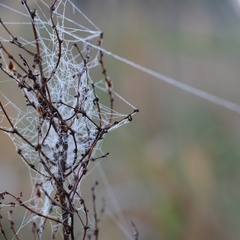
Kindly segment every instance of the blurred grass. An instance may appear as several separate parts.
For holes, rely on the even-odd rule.
[[[133,122],[114,132],[104,142],[103,151],[110,151],[110,156],[101,162],[107,178],[117,199],[121,212],[112,207],[113,215],[125,215],[126,228],[131,229],[127,219],[133,219],[137,226],[141,239],[191,240],[238,239],[240,234],[240,157],[239,146],[240,134],[239,115],[221,108],[176,89],[137,70],[133,69],[106,56],[106,65],[109,75],[114,82],[115,90],[141,110],[134,118]],[[239,52],[240,34],[238,28],[229,29],[231,25],[216,27],[213,14],[222,16],[220,12],[209,13],[208,5],[201,5],[201,10],[197,10],[199,2],[191,2],[192,11],[183,10],[187,1],[169,1],[150,1],[149,6],[139,1],[125,2],[109,1],[105,0],[100,2],[90,1],[81,8],[105,33],[104,48],[159,72],[239,103]],[[24,176],[24,167],[13,150],[12,144],[1,134],[0,150],[2,154],[1,170],[8,169],[11,179],[1,173],[1,178],[8,179],[1,182],[1,191],[6,189],[8,184],[13,191],[17,192],[23,183],[29,181]],[[104,239],[126,239],[111,219],[107,219],[101,223],[100,236]],[[101,178],[96,168],[89,176],[89,181],[83,189],[87,193],[95,179]],[[101,192],[108,199],[107,191],[103,185]],[[189,14],[188,21],[182,19],[183,14]],[[200,26],[204,26],[204,35]],[[208,20],[206,24],[206,13]]]

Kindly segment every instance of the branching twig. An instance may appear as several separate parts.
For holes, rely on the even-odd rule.
[[[53,0],[46,14],[42,11],[32,10],[27,0],[20,0],[24,6],[28,16],[30,27],[28,34],[31,40],[22,40],[25,38],[15,36],[0,18],[0,24],[10,39],[1,38],[0,45],[0,70],[15,82],[26,103],[26,113],[13,105],[18,114],[16,119],[12,118],[8,109],[8,105],[0,104],[1,121],[6,120],[8,127],[0,125],[0,130],[11,136],[17,148],[17,152],[31,172],[34,183],[36,194],[32,196],[34,201],[22,202],[22,196],[17,197],[7,191],[0,193],[0,197],[3,201],[4,196],[10,196],[13,200],[8,206],[21,206],[32,214],[32,232],[35,239],[40,240],[47,221],[56,226],[51,236],[54,240],[60,231],[64,240],[76,240],[75,220],[79,221],[82,226],[82,240],[86,239],[90,231],[95,239],[99,239],[99,224],[100,217],[97,210],[95,185],[92,189],[93,215],[94,226],[90,225],[88,208],[84,198],[80,193],[80,187],[86,175],[91,164],[100,159],[107,157],[108,153],[96,157],[95,154],[106,134],[124,123],[132,121],[132,117],[138,110],[134,109],[132,113],[114,119],[116,112],[114,108],[114,93],[112,83],[108,76],[101,49],[104,34],[99,32],[99,39],[96,38],[96,33],[89,32],[94,36],[98,50],[95,56],[92,56],[91,47],[92,42],[86,43],[86,39],[93,41],[93,37],[88,38],[75,35],[75,30],[68,25],[71,21],[65,26],[65,6],[69,0]],[[99,98],[95,84],[91,77],[91,69],[98,65],[106,85],[105,90],[109,102],[108,107],[104,107]],[[16,239],[18,238],[11,216],[12,212],[9,212],[9,220]],[[0,228],[2,236],[7,240],[7,236],[0,220]],[[103,215],[104,205],[99,214]],[[14,51],[9,45],[18,50]],[[44,20],[40,19],[43,13]],[[85,27],[83,33],[88,31]]]

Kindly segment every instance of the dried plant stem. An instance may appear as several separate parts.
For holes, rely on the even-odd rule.
[[[30,171],[33,186],[31,200],[23,202],[21,193],[18,198],[7,191],[0,193],[0,200],[7,196],[12,197],[11,207],[20,206],[26,209],[32,215],[29,221],[32,225],[32,233],[36,240],[41,240],[47,222],[49,222],[53,230],[51,237],[55,240],[60,234],[64,240],[70,240],[79,239],[74,228],[77,221],[82,225],[81,238],[85,239],[89,236],[99,240],[99,219],[96,204],[96,198],[95,185],[92,190],[93,214],[94,221],[92,225],[89,219],[88,205],[81,194],[80,187],[88,171],[89,166],[96,161],[107,157],[108,153],[96,155],[96,153],[108,132],[117,128],[123,124],[130,122],[133,116],[138,110],[134,108],[130,114],[121,115],[115,110],[113,85],[109,77],[104,63],[102,47],[103,32],[89,30],[90,36],[86,37],[87,28],[79,29],[70,26],[75,22],[65,17],[65,7],[71,0],[64,0],[60,1],[54,0],[50,7],[42,0],[41,2],[47,9],[46,13],[41,10],[31,9],[27,0],[21,0],[26,12],[22,15],[28,18],[28,36],[31,40],[15,36],[6,24],[0,18],[0,25],[10,38],[4,40],[0,35],[0,69],[5,75],[16,83],[19,91],[26,103],[26,113],[10,101],[5,106],[0,100],[0,125],[4,119],[8,126],[0,126],[0,130],[9,135],[15,144],[19,155]],[[99,67],[103,87],[96,86],[91,77],[91,69],[95,67]],[[107,96],[107,104],[101,102],[97,92],[102,88]],[[9,116],[8,107],[13,107],[17,112],[17,118]],[[91,47],[94,41],[98,50],[93,54]],[[8,239],[5,233],[2,229],[2,225],[0,220],[0,228],[3,238]],[[18,237],[11,220],[12,231],[17,240]],[[76,31],[80,34],[84,33],[83,37],[77,36]],[[78,28],[83,26],[77,24]],[[64,24],[68,19],[68,24]]]

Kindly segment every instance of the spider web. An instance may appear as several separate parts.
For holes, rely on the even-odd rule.
[[[95,121],[101,121],[103,125],[109,125],[109,118],[113,118],[117,123],[110,128],[109,131],[113,130],[129,122],[128,114],[123,114],[111,109],[107,101],[99,103],[101,110],[101,114],[93,103],[96,97],[95,91],[92,87],[93,82],[97,93],[108,95],[108,88],[105,87],[106,81],[102,78],[97,77],[90,73],[100,66],[98,55],[100,50],[106,54],[154,77],[174,86],[213,103],[238,113],[240,113],[240,106],[230,101],[220,98],[209,93],[180,82],[144,67],[137,64],[108,51],[98,44],[99,37],[102,33],[95,24],[89,19],[70,1],[59,1],[54,12],[54,21],[57,27],[60,39],[64,39],[61,52],[62,56],[57,72],[55,74],[55,65],[59,54],[58,41],[52,25],[49,19],[49,5],[44,1],[35,1],[34,6],[37,10],[37,17],[35,23],[39,35],[43,37],[39,40],[41,44],[43,55],[43,71],[49,76],[54,75],[54,80],[50,84],[50,89],[53,102],[57,102],[60,97],[67,106],[74,106],[76,102],[75,96],[80,92],[85,92],[84,96],[89,100],[87,102],[84,98],[80,99],[82,107],[89,117]],[[11,112],[11,121],[18,129],[22,136],[26,138],[31,142],[35,142],[39,141],[36,126],[38,126],[39,120],[38,116],[33,108],[29,107],[23,110],[18,106],[14,104],[8,96],[2,95],[5,100],[4,108]],[[23,34],[19,34],[19,39],[25,48],[31,49],[35,47],[35,41],[27,34],[32,25],[26,12],[9,7],[0,3],[1,7],[18,16],[18,20],[3,22],[8,26],[21,26],[21,30]],[[94,137],[96,133],[93,128],[93,123],[85,119],[74,123],[73,128],[79,132],[79,155],[92,143],[83,140]],[[24,158],[28,159],[33,163],[37,162],[38,156],[34,149],[29,148],[29,146],[23,139],[9,133],[9,134],[17,149],[21,149]],[[34,191],[31,198],[27,203],[31,205],[34,201],[34,207],[45,204],[44,208],[39,208],[38,210],[44,209],[43,214],[48,214],[51,205],[47,198],[43,201],[35,196]],[[51,156],[51,150],[56,144],[57,139],[53,131],[50,138],[45,139],[46,151],[47,157]],[[9,57],[1,50],[1,61],[6,72],[13,74],[9,69]],[[73,113],[73,108],[71,112],[68,107],[63,105],[58,108],[62,116],[67,119],[71,117]],[[11,36],[6,34],[0,36],[0,41],[6,45],[10,45]],[[132,109],[136,108],[118,94],[112,90],[114,97],[125,103]],[[1,127],[7,130],[12,128],[5,127],[7,123],[5,115],[0,112],[0,119]],[[33,216],[26,215],[19,230],[33,220]],[[85,66],[82,57],[88,58],[88,62],[87,66],[88,72],[81,71]],[[31,176],[33,189],[39,179],[33,174]],[[14,79],[8,78],[0,81],[3,85],[15,80]],[[47,182],[43,189],[47,189],[50,194],[52,190],[52,186]],[[27,93],[30,100],[36,103],[37,101],[34,95]],[[94,152],[101,151],[101,143],[94,148]],[[81,74],[81,85],[77,90],[78,83],[77,78]],[[81,55],[74,46],[76,42],[81,50]],[[45,124],[45,132],[50,125]],[[69,148],[69,156],[74,149]],[[69,158],[69,166],[71,163],[71,158]],[[21,6],[17,9],[24,9]],[[35,74],[39,74],[36,70]],[[74,145],[70,142],[70,146]]]
[[[92,145],[92,159],[99,151],[101,154],[101,141],[95,142],[98,132],[96,128],[97,123],[108,131],[112,131],[129,122],[136,111],[135,107],[128,102],[113,90],[109,80],[106,76],[104,65],[99,61],[101,44],[101,32],[93,22],[89,19],[69,0],[56,1],[53,14],[50,18],[49,12],[50,6],[44,1],[34,1],[34,9],[34,24],[36,31],[37,40],[41,54],[42,69],[36,68],[37,60],[32,53],[36,47],[36,42],[32,33],[32,20],[26,7],[25,12],[19,1],[21,11],[0,3],[6,10],[17,15],[20,20],[14,21],[3,21],[0,38],[1,46],[0,50],[1,62],[1,70],[10,77],[1,81],[2,84],[8,84],[12,81],[22,85],[22,78],[25,86],[29,86],[29,90],[23,87],[22,92],[28,103],[26,108],[21,108],[12,102],[11,98],[2,94],[4,101],[0,115],[0,126],[9,136],[15,145],[18,152],[28,167],[32,165],[35,171],[29,171],[32,187],[32,195],[24,204],[45,216],[60,217],[61,213],[58,209],[54,209],[50,199],[54,198],[54,185],[46,178],[47,172],[45,167],[39,163],[39,154],[34,147],[40,144],[46,160],[59,158],[53,150],[58,145],[59,133],[53,124],[38,117],[48,114],[43,104],[39,106],[39,100],[34,91],[33,81],[43,74],[52,80],[48,82],[48,89],[51,100],[58,113],[71,127],[75,137],[67,137],[67,168],[73,166],[76,162],[77,156],[83,156]],[[43,231],[44,219],[32,214],[26,213],[19,228],[18,233],[25,226],[34,221],[38,226],[39,232]],[[113,98],[121,100],[132,109],[132,114],[123,114],[113,109],[111,103]],[[81,203],[81,197],[75,197],[73,203],[76,210],[81,211],[83,207]],[[30,78],[23,77],[26,71],[17,62],[21,61],[26,68],[34,70]],[[50,173],[54,176],[58,174],[58,166],[52,162]],[[36,197],[36,187],[39,183],[40,188],[45,197]],[[66,184],[73,185],[76,177],[69,174]],[[75,106],[79,106],[83,117],[75,117]],[[21,33],[10,32],[12,26],[21,26]],[[104,73],[99,76],[94,72],[97,68]],[[52,225],[52,232],[57,231],[59,225]],[[17,129],[18,134],[13,134],[13,126]],[[10,118],[6,117],[5,111],[11,113]],[[81,192],[79,183],[76,192]],[[16,50],[20,56],[13,55]],[[98,95],[102,97],[100,102]],[[32,66],[28,66],[31,61]]]

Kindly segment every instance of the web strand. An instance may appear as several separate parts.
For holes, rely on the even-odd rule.
[[[131,121],[133,116],[138,110],[128,101],[112,89],[112,84],[107,75],[105,66],[103,62],[103,54],[107,55],[136,69],[177,88],[234,112],[240,113],[240,105],[166,76],[113,53],[102,47],[102,34],[97,26],[70,1],[56,1],[50,6],[43,1],[36,5],[39,11],[39,15],[28,8],[27,1],[22,1],[25,5],[27,14],[11,8],[1,3],[0,6],[26,19],[21,22],[1,22],[1,26],[6,30],[8,37],[0,36],[1,70],[9,80],[1,80],[2,85],[11,81],[16,82],[27,104],[26,112],[12,102],[10,98],[4,95],[6,103],[0,105],[0,120],[1,130],[9,135],[16,147],[17,151],[29,170],[33,188],[31,198],[23,203],[31,210],[30,216],[25,214],[18,232],[24,227],[32,222],[36,223],[40,240],[46,219],[51,220],[57,216],[58,220],[51,225],[53,229],[58,229],[58,224],[62,224],[65,234],[70,228],[70,222],[75,212],[82,223],[84,235],[89,227],[88,211],[81,195],[81,183],[87,175],[88,167],[99,159],[107,157],[108,154],[96,155],[101,151],[102,141],[107,133]],[[15,36],[6,26],[12,24],[33,28],[33,37],[30,41],[27,36]],[[80,15],[89,27],[66,16],[66,3],[69,3],[73,13]],[[130,113],[119,113],[114,107],[115,97],[132,109]],[[111,216],[119,227],[130,240],[131,236],[122,223],[125,219],[122,214],[119,221],[115,216]],[[100,69],[101,79],[95,80],[91,74],[93,69]],[[114,207],[118,209],[117,201],[110,190],[109,195]],[[107,189],[109,184],[100,168],[100,174]],[[9,45],[15,47],[21,54],[14,56]],[[103,94],[108,100],[104,102],[98,97]],[[9,108],[15,115],[9,117],[7,112]],[[83,222],[82,215],[86,216]],[[10,126],[6,127],[5,122]],[[44,6],[46,11],[42,10]]]
[[[176,80],[162,74],[140,65],[130,60],[115,54],[103,48],[100,48],[94,45],[91,46],[98,49],[99,49],[107,55],[116,59],[136,69],[164,82],[175,87],[192,94],[193,95],[206,100],[207,101],[224,108],[237,113],[240,114],[240,105],[231,101],[225,99],[217,96],[210,93],[194,87],[192,86]]]
[[[89,223],[89,213],[81,193],[81,184],[87,175],[88,168],[100,159],[107,157],[108,153],[102,154],[101,147],[106,134],[131,121],[133,116],[138,110],[113,91],[113,87],[104,63],[104,54],[100,49],[92,48],[91,44],[100,48],[103,40],[103,35],[95,25],[79,10],[69,0],[55,1],[49,6],[43,0],[36,4],[36,9],[32,9],[26,0],[21,1],[27,15],[2,4],[0,6],[25,18],[23,22],[27,21],[31,24],[21,25],[28,34],[15,34],[4,21],[0,20],[1,31],[0,42],[0,69],[8,79],[15,83],[26,104],[24,110],[13,103],[9,97],[5,97],[5,105],[0,100],[0,129],[8,135],[15,145],[17,152],[29,170],[32,187],[31,198],[23,203],[21,199],[7,192],[3,193],[13,198],[16,204],[23,206],[31,215],[25,214],[20,229],[13,234],[18,234],[23,226],[33,223],[39,240],[42,238],[47,219],[55,231],[59,228],[59,234],[64,236],[64,239],[73,239],[75,234],[74,223],[75,219],[81,223],[83,239],[86,233],[97,236],[97,230]],[[132,108],[130,113],[119,113],[115,108],[115,97]],[[79,24],[66,16],[69,8],[82,19]],[[101,77],[94,78],[93,69],[97,69]],[[97,216],[95,216],[95,227],[97,228]],[[4,79],[1,84],[8,83]],[[14,116],[9,116],[9,111]]]
[[[169,77],[145,67],[138,64],[130,60],[113,53],[104,48],[98,46],[91,43],[89,43],[90,46],[98,50],[100,50],[105,54],[136,69],[164,82],[175,87],[205,100],[219,106],[229,110],[237,113],[240,114],[240,105],[231,101],[225,99],[217,96],[208,92],[179,81]],[[83,42],[87,42],[88,41],[82,40]]]

